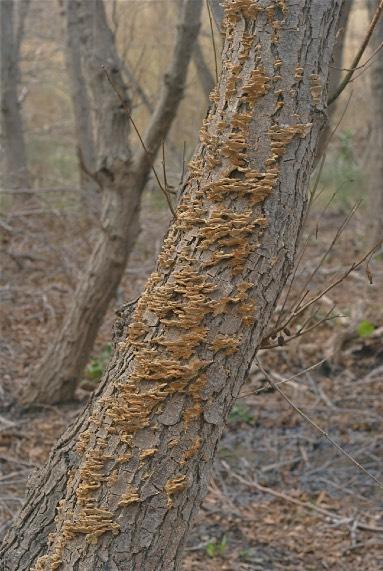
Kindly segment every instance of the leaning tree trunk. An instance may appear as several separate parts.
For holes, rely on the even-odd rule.
[[[17,33],[15,27],[14,0],[0,0],[0,74],[1,91],[0,98],[2,147],[4,155],[4,174],[2,178],[2,184],[10,189],[29,188],[29,178],[23,129],[23,124],[18,94],[19,72],[19,51],[23,28],[27,5],[25,1],[19,5],[19,24]]]
[[[306,208],[309,177],[325,109],[327,76],[341,0],[279,0],[263,2],[234,0],[225,2],[225,43],[220,81],[212,96],[213,104],[201,130],[201,144],[189,166],[177,214],[164,241],[156,272],[152,274],[132,316],[127,335],[120,339],[97,395],[82,417],[62,437],[36,481],[32,483],[23,509],[6,539],[2,554],[6,571],[76,570],[166,571],[179,570],[184,544],[194,516],[205,494],[215,452],[228,414],[245,378],[278,297],[291,270]]]
[[[139,219],[141,197],[156,155],[169,130],[183,95],[188,67],[194,42],[198,34],[200,24],[201,0],[184,0],[172,62],[164,80],[164,86],[144,137],[146,151],[141,148],[132,159],[127,146],[128,140],[129,116],[111,87],[101,65],[106,64],[113,82],[129,106],[120,71],[121,63],[115,50],[111,32],[106,23],[102,1],[86,2],[79,0],[69,0],[77,10],[82,28],[84,68],[97,112],[98,156],[99,165],[96,176],[104,190],[102,218],[102,232],[91,255],[84,273],[73,296],[73,300],[56,339],[52,343],[34,375],[31,383],[24,389],[20,399],[24,405],[38,402],[53,403],[72,398],[81,374],[90,354],[98,331],[110,302],[120,282],[130,254],[140,230]]]
[[[369,205],[370,213],[368,225],[368,236],[369,240],[373,245],[382,240],[383,240],[383,102],[383,58],[381,54],[375,56],[370,68],[371,85],[372,123],[372,132],[368,162]],[[383,37],[383,18],[381,17],[374,32],[372,45],[373,49],[377,49]],[[376,1],[369,0],[369,11],[372,17],[376,10]]]

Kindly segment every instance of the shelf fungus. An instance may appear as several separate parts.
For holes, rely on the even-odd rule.
[[[190,447],[184,452],[182,457],[180,461],[179,460],[180,467],[184,465],[197,453],[201,446],[201,439],[199,435],[197,435],[194,439]]]
[[[149,449],[144,449],[140,451],[139,458],[141,460],[152,456],[156,453],[158,449],[156,448],[151,448]]]
[[[51,535],[48,555],[39,558],[33,571],[59,568],[66,544],[78,534],[85,534],[87,543],[94,543],[104,533],[118,534],[120,529],[116,519],[126,507],[146,501],[141,489],[146,477],[149,481],[159,461],[164,462],[164,443],[158,435],[159,417],[171,399],[181,403],[176,422],[181,429],[164,437],[179,470],[187,471],[202,444],[199,433],[204,401],[208,393],[209,371],[215,352],[227,358],[239,350],[244,327],[251,327],[256,320],[257,304],[250,290],[255,287],[248,260],[258,248],[268,223],[264,203],[278,186],[282,177],[283,160],[293,139],[307,136],[312,125],[287,112],[294,106],[294,93],[285,85],[276,84],[286,72],[275,48],[269,52],[275,55],[274,62],[262,56],[265,42],[277,41],[286,8],[284,0],[272,0],[260,3],[254,0],[231,0],[224,3],[225,20],[223,25],[228,43],[227,52],[231,60],[224,71],[226,75],[209,96],[213,102],[200,134],[201,146],[189,165],[189,174],[183,185],[176,217],[164,241],[157,268],[150,277],[133,313],[126,340],[118,344],[129,356],[124,363],[124,372],[111,381],[107,395],[100,399],[89,420],[89,428],[80,435],[76,448],[79,457],[79,467],[71,477],[68,505],[62,502],[57,515],[55,532]],[[266,22],[265,9],[269,19],[266,25],[272,28],[265,39],[251,32],[253,28],[245,21],[236,40],[243,38],[238,52],[230,42],[236,22],[242,18],[255,21],[261,13]],[[175,496],[188,488],[187,475],[179,474],[166,480],[164,487],[168,509],[172,508]],[[279,113],[252,125],[254,105],[260,105],[263,97]],[[316,105],[321,99],[320,76],[312,75],[308,79],[312,99]],[[138,467],[131,484],[121,495],[121,475],[134,464]],[[303,68],[297,64],[290,78],[295,88],[300,89],[300,80],[304,81]],[[116,500],[113,513],[103,506],[105,485]],[[222,314],[231,314],[238,329],[228,336]],[[144,446],[138,446],[142,435],[151,435]],[[113,441],[113,456],[106,452]]]
[[[260,67],[253,70],[248,81],[243,85],[242,90],[243,95],[249,100],[249,102],[253,103],[259,98],[264,96],[268,91],[270,87],[270,77],[266,75],[265,70],[261,67]]]
[[[213,340],[212,347],[214,352],[222,351],[228,356],[233,354],[237,351],[240,344],[240,338],[226,335],[219,335]]]
[[[239,78],[239,75],[243,67],[239,64],[235,64],[228,62],[226,66],[227,72],[228,70],[229,75],[226,86],[226,91],[225,93],[226,99],[230,99],[236,93],[237,89],[237,82]]]
[[[310,93],[314,104],[316,105],[320,104],[321,100],[322,87],[321,86],[320,76],[317,74],[312,74],[309,76],[310,88]]]
[[[187,487],[187,479],[185,475],[179,475],[175,477],[168,480],[164,486],[164,490],[167,496],[167,502],[168,508],[171,508],[173,504],[173,496],[182,491]]]
[[[295,69],[295,76],[294,76],[296,81],[298,82],[302,80],[303,78],[304,69],[299,65],[297,65]]]
[[[127,487],[127,489],[121,496],[120,500],[117,505],[121,506],[126,507],[134,503],[140,502],[140,496],[137,488],[131,485]]]

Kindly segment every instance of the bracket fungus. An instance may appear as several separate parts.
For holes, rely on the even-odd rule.
[[[182,472],[167,480],[160,492],[169,510],[175,504],[177,495],[187,487],[190,476],[188,469],[202,441],[197,433],[188,449],[177,450],[182,435],[196,434],[203,409],[204,389],[208,381],[209,356],[222,350],[227,357],[239,349],[241,338],[256,320],[257,304],[249,293],[254,286],[244,271],[250,255],[256,250],[268,222],[264,203],[279,183],[281,161],[293,139],[306,137],[311,125],[300,122],[288,110],[288,99],[293,94],[270,87],[281,79],[282,61],[278,54],[278,34],[286,12],[285,0],[270,0],[269,4],[252,0],[227,0],[224,5],[224,30],[226,37],[226,53],[229,61],[219,83],[209,96],[213,104],[201,130],[201,146],[191,161],[175,219],[164,241],[157,268],[150,278],[135,308],[126,340],[119,343],[119,351],[130,351],[123,376],[112,380],[106,397],[101,400],[104,412],[102,427],[96,413],[89,419],[89,427],[79,438],[77,452],[82,457],[79,470],[71,485],[75,488],[75,501],[70,510],[59,509],[55,531],[51,536],[49,554],[38,559],[33,571],[58,568],[66,545],[76,534],[85,534],[91,543],[106,532],[118,533],[119,527],[110,511],[105,507],[100,489],[104,482],[115,490],[119,472],[129,463],[137,465],[136,478],[117,499],[116,511],[141,503],[140,483],[150,478],[160,451],[155,436],[161,424],[160,415],[166,402],[178,394],[182,395],[182,409],[167,445]],[[271,108],[280,111],[268,125],[264,133],[266,153],[257,157],[250,132],[254,108],[264,98],[270,98]],[[262,61],[261,39],[252,32],[251,25],[259,16],[267,20],[268,40],[273,61]],[[233,312],[237,317],[241,335],[218,330],[225,312]],[[232,46],[234,26],[243,18],[241,49],[236,52]],[[318,76],[310,75],[310,90],[314,103],[320,102],[320,81]],[[298,66],[292,72],[291,85],[304,80],[302,67]],[[223,271],[230,277],[230,291],[219,278]],[[152,441],[142,446],[138,437],[143,434]]]

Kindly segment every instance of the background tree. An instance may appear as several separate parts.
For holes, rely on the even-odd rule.
[[[342,70],[344,58],[344,54],[347,26],[353,3],[353,0],[348,0],[343,3],[339,21],[338,31],[334,47],[331,66],[330,66],[328,91],[330,95],[334,93],[340,84],[343,74]],[[334,119],[337,106],[335,102],[329,106],[328,113],[328,120],[322,132],[320,141],[318,145],[316,160],[316,164],[320,160],[326,150],[332,131],[334,128]]]
[[[195,44],[193,55],[193,59],[197,72],[200,83],[207,100],[209,99],[209,95],[215,84],[214,78],[204,56],[200,41],[197,40]]]
[[[1,134],[3,153],[4,170],[3,185],[9,188],[20,188],[29,189],[29,178],[23,128],[23,123],[18,90],[20,78],[19,64],[21,43],[23,36],[25,20],[28,10],[29,0],[21,0],[16,3],[12,0],[1,0],[0,5],[0,64],[1,86]]]
[[[80,37],[83,45],[83,68],[92,97],[97,137],[97,171],[92,175],[102,189],[103,197],[100,234],[74,294],[72,303],[65,316],[62,326],[36,370],[31,383],[24,390],[20,400],[26,405],[37,402],[52,403],[72,398],[82,371],[89,357],[96,335],[109,304],[119,284],[128,259],[140,230],[139,214],[142,194],[151,171],[155,157],[169,130],[184,92],[186,76],[194,42],[198,34],[200,24],[201,0],[184,0],[171,64],[164,78],[164,85],[148,127],[143,137],[145,149],[141,145],[133,157],[128,145],[131,106],[121,72],[122,65],[114,44],[112,32],[107,24],[102,0],[96,0],[91,3],[78,0],[69,0],[67,7],[76,11]],[[103,67],[104,65],[123,102],[113,90]]]
[[[372,133],[368,157],[369,177],[368,175],[370,220],[372,224],[368,224],[368,232],[370,240],[374,244],[383,239],[383,103],[383,59],[380,52],[375,55],[370,67],[371,87],[373,114]],[[378,50],[383,38],[383,20],[381,17],[372,38],[372,45],[373,51]],[[372,0],[368,0],[368,6],[372,18],[376,10],[376,3]]]
[[[61,569],[141,569],[145,571],[179,569],[185,539],[206,489],[213,458],[226,418],[260,343],[276,301],[292,268],[307,201],[307,189],[327,97],[326,85],[341,1],[328,0],[296,2],[276,0],[271,4],[237,0],[225,2],[225,41],[221,78],[212,96],[213,104],[201,131],[201,144],[190,165],[175,219],[165,239],[157,267],[137,305],[131,323],[122,323],[128,335],[122,334],[101,385],[88,409],[60,440],[44,470],[30,488],[25,504],[2,550],[5,571]]]
[[[66,43],[65,50],[66,66],[71,86],[71,92],[75,124],[75,131],[77,142],[77,152],[79,159],[80,183],[83,194],[83,203],[86,208],[95,212],[99,209],[99,201],[95,193],[99,192],[98,184],[86,173],[92,173],[96,171],[96,152],[94,140],[91,104],[88,92],[88,87],[83,74],[82,65],[80,31],[81,25],[78,21],[78,12],[72,0],[65,0],[62,4],[63,13],[65,20],[65,35]]]

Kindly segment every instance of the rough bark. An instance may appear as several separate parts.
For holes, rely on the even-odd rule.
[[[376,55],[370,68],[371,87],[372,125],[372,132],[369,155],[368,156],[368,182],[369,188],[368,193],[370,213],[367,232],[369,242],[374,246],[378,241],[383,240],[383,102],[383,58],[381,53]],[[383,39],[383,18],[380,19],[372,37],[372,47],[374,51]],[[376,10],[376,2],[369,0],[368,8],[372,18]]]
[[[65,50],[66,66],[70,82],[75,124],[75,131],[79,160],[80,182],[84,207],[97,212],[100,200],[98,193],[99,189],[97,184],[87,173],[93,173],[96,169],[96,153],[93,130],[91,110],[91,103],[86,82],[82,70],[80,34],[76,8],[72,0],[67,0],[63,5],[65,21],[65,35],[66,43]]]
[[[201,144],[189,166],[176,217],[164,241],[158,264],[137,304],[126,336],[118,344],[97,396],[79,421],[63,436],[28,494],[24,507],[9,534],[2,553],[5,571],[75,570],[168,571],[180,569],[183,546],[195,514],[205,493],[215,452],[228,413],[242,385],[285,280],[291,271],[306,205],[309,177],[324,115],[327,76],[341,0],[266,1],[236,0],[225,3],[225,43],[220,81],[213,95],[213,104],[201,130]]]
[[[16,30],[15,21],[15,5],[14,0],[1,0],[0,5],[0,63],[1,85],[0,105],[1,111],[1,136],[3,153],[4,173],[2,179],[3,186],[12,189],[29,188],[29,177],[23,128],[23,123],[20,104],[18,96],[18,87],[20,76],[19,66],[20,48],[23,32],[25,18],[29,2],[22,2],[18,5],[19,11],[18,25]]]
[[[128,144],[129,118],[111,87],[101,65],[106,65],[114,83],[129,105],[121,73],[121,64],[115,49],[112,34],[107,25],[102,1],[86,2],[71,0],[77,11],[82,35],[84,59],[84,72],[87,78],[95,109],[97,140],[97,178],[103,188],[103,200],[101,221],[102,233],[96,243],[83,275],[74,294],[72,303],[56,338],[48,349],[31,382],[19,398],[24,405],[38,402],[51,403],[72,398],[81,374],[88,359],[104,315],[121,279],[130,254],[140,230],[139,218],[141,197],[156,155],[169,130],[184,92],[187,70],[194,42],[198,34],[200,23],[201,0],[184,0],[171,66],[164,77],[164,85],[144,138],[146,150],[139,148],[134,157],[130,156]]]

